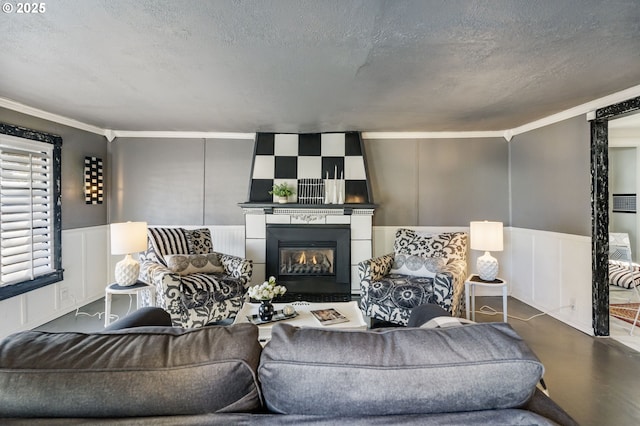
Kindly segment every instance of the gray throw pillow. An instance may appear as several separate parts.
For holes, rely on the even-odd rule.
[[[194,273],[220,273],[224,271],[224,268],[219,259],[219,255],[216,253],[192,255],[183,254],[169,255],[165,256],[167,266],[171,271],[180,275],[186,275]]]
[[[438,272],[439,273],[446,264],[446,260],[442,258],[433,258],[403,254],[395,254],[394,261],[390,273],[422,277],[427,277],[434,278]]]

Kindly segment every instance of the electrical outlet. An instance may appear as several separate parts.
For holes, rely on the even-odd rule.
[[[569,305],[570,303],[571,310],[575,311],[576,307],[576,299],[574,298],[570,298],[569,301]]]
[[[60,300],[67,300],[69,297],[69,290],[67,287],[63,287],[61,288],[60,289]]]

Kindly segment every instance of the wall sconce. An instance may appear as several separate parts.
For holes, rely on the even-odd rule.
[[[84,164],[85,194],[85,204],[102,204],[104,191],[103,184],[103,164],[102,159],[95,157],[85,157]]]

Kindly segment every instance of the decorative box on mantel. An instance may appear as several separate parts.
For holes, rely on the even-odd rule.
[[[267,266],[267,227],[271,225],[290,225],[294,228],[304,228],[305,224],[312,228],[325,227],[329,230],[338,227],[350,230],[350,248],[346,255],[350,266],[350,293],[359,293],[359,282],[356,264],[372,257],[372,217],[376,206],[372,201],[365,154],[359,132],[310,134],[257,134],[254,152],[248,202],[239,204],[245,216],[246,256],[254,262],[252,282],[259,283],[264,281],[271,266]],[[322,204],[298,204],[297,193],[292,196],[287,204],[280,204],[269,192],[275,184],[285,183],[298,190],[299,180],[327,182],[327,189],[340,188],[337,194],[326,193]],[[301,277],[313,282],[312,277]],[[341,252],[340,259],[344,259],[345,254]]]

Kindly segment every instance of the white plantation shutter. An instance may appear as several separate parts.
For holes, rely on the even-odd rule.
[[[55,272],[54,255],[54,206],[53,145],[45,143],[2,135],[0,139],[0,288],[30,280]]]

